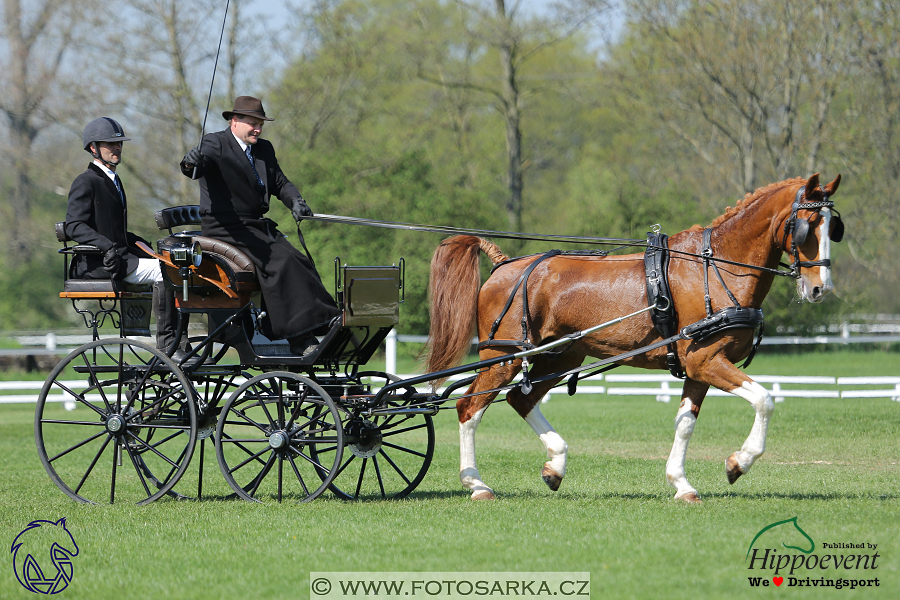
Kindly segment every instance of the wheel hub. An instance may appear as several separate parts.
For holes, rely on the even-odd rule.
[[[289,442],[289,436],[284,430],[273,432],[269,437],[269,443],[270,447],[277,450],[285,448]]]
[[[356,456],[362,458],[370,458],[376,455],[380,450],[382,446],[382,434],[377,425],[368,420],[363,420],[353,424],[353,432],[358,438],[356,442],[348,445],[352,453]]]
[[[106,422],[106,428],[109,433],[116,435],[124,433],[126,422],[124,416],[118,414],[114,414],[109,417]]]

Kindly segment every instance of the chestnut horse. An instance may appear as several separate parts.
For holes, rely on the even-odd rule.
[[[742,307],[759,308],[770,288],[783,253],[791,254],[800,298],[817,303],[833,289],[830,273],[830,237],[839,242],[843,226],[828,200],[837,190],[841,176],[822,188],[817,175],[774,183],[753,192],[711,224],[711,253],[717,264],[722,280]],[[521,275],[538,257],[525,257],[501,264],[481,287],[478,254],[483,250],[495,265],[508,259],[494,243],[474,236],[455,236],[442,242],[431,262],[431,317],[428,369],[432,373],[458,365],[468,350],[475,322],[479,338],[483,342],[508,301],[512,302],[496,330],[493,340],[522,340],[522,294],[515,291]],[[535,347],[648,307],[643,253],[617,256],[558,255],[542,260],[527,277],[527,337]],[[681,403],[676,415],[674,444],[666,465],[666,481],[676,489],[675,499],[699,503],[699,495],[685,477],[685,454],[702,404],[710,385],[749,401],[756,415],[747,441],[726,460],[726,473],[731,484],[764,453],[768,423],[775,407],[770,393],[734,365],[749,355],[756,339],[750,327],[721,331],[701,340],[681,339],[676,344],[678,358],[686,375]],[[567,444],[540,412],[538,401],[571,369],[579,367],[587,356],[599,358],[614,357],[662,340],[646,311],[577,340],[558,354],[539,353],[531,358],[530,379],[551,376],[547,381],[536,381],[530,391],[519,386],[510,389],[505,399],[535,431],[545,447],[548,459],[540,474],[554,492],[566,474]],[[482,481],[476,463],[474,435],[487,407],[522,368],[521,358],[482,370],[457,404],[461,451],[460,479],[474,499],[492,499],[494,491]],[[708,316],[704,299],[704,260],[700,258],[704,228],[697,226],[669,237],[669,284],[680,330]],[[667,369],[665,346],[616,362],[648,369]],[[713,310],[734,305],[717,277],[707,277]],[[509,346],[482,346],[479,355],[483,361],[519,351]]]

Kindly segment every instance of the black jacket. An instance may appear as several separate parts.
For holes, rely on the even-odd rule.
[[[102,267],[103,253],[114,247],[117,253],[126,260],[127,268],[116,276],[120,279],[138,267],[138,258],[150,258],[133,245],[138,240],[147,241],[127,231],[127,201],[124,206],[114,183],[96,163],[91,163],[86,171],[77,177],[70,187],[66,217],[66,235],[77,243],[95,245],[102,251],[99,255],[79,255],[73,260],[70,276],[79,279],[107,279],[111,275]]]
[[[251,165],[230,129],[205,135],[200,146],[204,162],[197,167],[196,175],[182,163],[181,168],[184,175],[200,179],[200,216],[211,216],[221,224],[241,222],[243,218],[259,219],[269,210],[269,199],[273,194],[290,209],[294,198],[300,197],[299,191],[286,177],[278,164],[273,146],[268,140],[260,139],[250,148],[255,160],[255,165],[265,189],[259,190]]]

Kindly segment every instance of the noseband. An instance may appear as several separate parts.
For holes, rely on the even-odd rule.
[[[823,200],[814,202],[803,202],[802,198],[805,188],[801,186],[796,195],[790,218],[785,221],[782,247],[786,249],[788,235],[791,235],[790,251],[793,261],[791,265],[780,264],[790,269],[791,277],[800,278],[800,269],[820,266],[831,267],[830,259],[814,261],[800,261],[799,246],[806,241],[809,230],[809,221],[805,219],[798,219],[797,214],[800,209],[813,210],[817,212],[822,208],[828,208],[833,211],[835,223],[833,229],[829,234],[831,241],[840,242],[843,236],[844,226],[839,213],[834,208],[834,202],[830,200],[824,189],[820,186],[823,196]]]

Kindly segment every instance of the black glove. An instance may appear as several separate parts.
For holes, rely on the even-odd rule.
[[[298,223],[305,217],[312,217],[313,213],[301,196],[293,199],[292,204],[292,216]]]
[[[113,246],[103,255],[103,267],[108,273],[109,271],[111,279],[116,279],[122,273],[126,267],[126,260],[117,254],[116,250]]]
[[[191,150],[186,154],[182,162],[186,167],[200,166],[202,163],[203,157],[199,148],[199,147]]]

